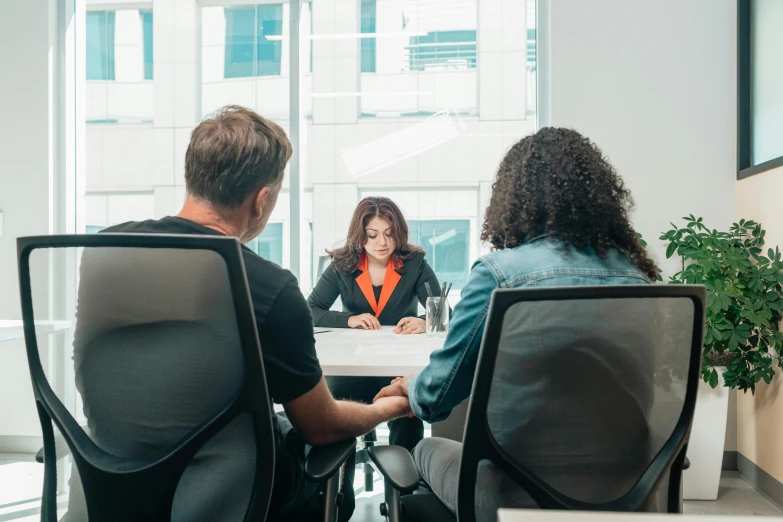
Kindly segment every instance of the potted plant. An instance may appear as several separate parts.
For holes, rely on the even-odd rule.
[[[698,284],[707,286],[707,301],[704,349],[701,373],[702,379],[688,451],[691,468],[684,473],[684,497],[690,499],[717,499],[724,444],[729,388],[754,393],[757,384],[763,380],[769,385],[778,367],[783,368],[783,335],[779,330],[783,300],[783,263],[779,249],[769,249],[763,254],[765,232],[758,222],[742,220],[732,225],[728,232],[709,230],[701,219],[691,215],[684,218],[685,227],[674,227],[659,238],[668,242],[666,253],[667,259],[677,254],[681,259],[681,269],[669,278],[669,284]],[[723,387],[717,388],[722,375]]]

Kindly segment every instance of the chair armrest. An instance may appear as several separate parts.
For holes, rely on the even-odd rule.
[[[71,451],[64,437],[60,432],[56,432],[54,437],[55,447],[55,451],[58,460],[70,455]],[[35,454],[35,461],[39,463],[44,463],[44,446]],[[89,429],[85,426],[81,426],[85,431],[89,436]]]
[[[367,448],[368,455],[379,471],[392,486],[402,494],[408,494],[416,490],[419,484],[420,477],[410,453],[403,447],[389,445],[391,446],[375,446]]]
[[[317,447],[313,447],[306,458],[305,465],[305,476],[312,481],[319,483],[324,482],[331,478],[356,449],[356,439],[351,438],[327,446]]]

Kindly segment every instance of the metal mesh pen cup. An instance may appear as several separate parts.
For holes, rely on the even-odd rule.
[[[436,337],[446,337],[449,327],[449,306],[446,298],[440,297],[428,297],[426,304],[426,335]]]

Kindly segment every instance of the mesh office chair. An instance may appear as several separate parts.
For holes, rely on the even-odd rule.
[[[275,417],[267,390],[262,357],[239,242],[233,238],[128,234],[33,237],[18,239],[20,288],[28,361],[44,440],[43,457],[45,470],[41,520],[57,521],[67,505],[65,519],[82,521],[267,520],[275,468]],[[311,452],[305,466],[309,478],[325,484],[324,520],[334,521],[339,503],[338,487],[340,466],[355,448],[353,439]],[[35,320],[56,313],[67,316],[53,295],[66,290],[63,275],[79,267],[77,310],[73,330],[73,368],[67,355],[71,343],[61,338],[60,344],[36,336]]]
[[[612,511],[681,512],[681,477],[696,398],[700,370],[706,293],[704,287],[677,285],[641,285],[497,290],[493,295],[472,392],[459,472],[458,519],[462,522],[495,519],[498,507]],[[408,520],[455,520],[454,516],[431,494],[402,497],[403,512]],[[410,490],[412,461],[398,454],[372,456],[390,486],[404,493]]]

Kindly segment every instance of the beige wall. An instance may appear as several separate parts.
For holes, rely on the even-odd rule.
[[[776,479],[783,482],[783,398],[783,374],[779,373],[768,387],[761,382],[754,396],[747,394],[738,394],[737,423],[737,443],[739,452]],[[738,182],[736,192],[737,218],[753,219],[760,222],[767,231],[767,247],[780,246],[783,250],[783,206],[780,201],[783,194],[783,168],[778,168]]]
[[[738,450],[737,437],[738,433],[737,426],[737,394],[736,390],[730,390],[728,411],[727,414],[727,423],[725,436],[724,451],[731,452],[735,452]]]

